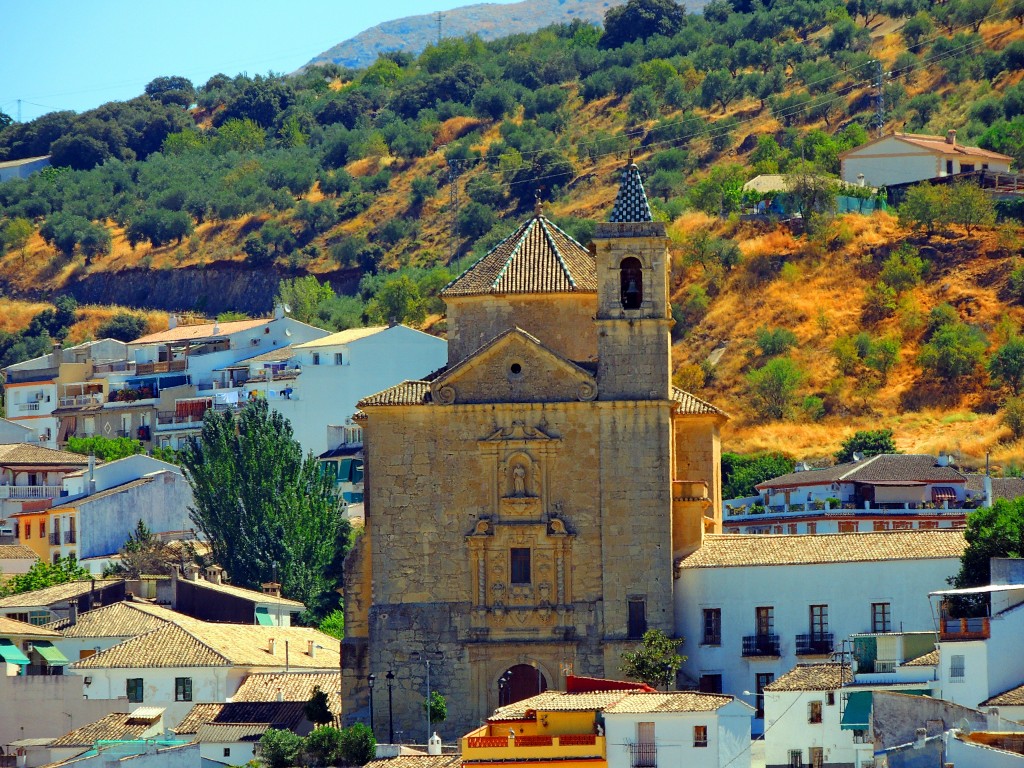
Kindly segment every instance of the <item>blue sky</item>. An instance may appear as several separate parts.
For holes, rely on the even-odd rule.
[[[182,75],[201,85],[213,74],[292,72],[326,49],[378,23],[405,16],[423,14],[470,4],[471,0],[293,0],[289,2],[263,0],[0,0],[0,24],[5,30],[0,48],[0,110],[16,118],[21,98],[21,118],[26,122],[50,111],[69,109],[81,112],[112,100],[126,100],[142,93],[147,82],[159,76]],[[489,0],[506,4],[514,0]]]

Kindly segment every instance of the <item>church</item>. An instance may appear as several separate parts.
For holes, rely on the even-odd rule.
[[[371,722],[371,700],[377,739],[422,743],[428,737],[424,702],[429,688],[447,698],[447,720],[434,728],[448,741],[477,726],[496,707],[563,685],[565,674],[616,678],[622,652],[635,647],[647,628],[674,632],[673,562],[699,547],[705,533],[721,531],[719,428],[727,418],[719,409],[671,385],[670,257],[664,223],[653,221],[638,168],[627,164],[609,221],[600,223],[588,250],[547,219],[539,202],[532,217],[444,289],[449,333],[449,363],[423,381],[407,381],[360,401],[365,461],[365,529],[346,561],[343,691],[344,723]]]

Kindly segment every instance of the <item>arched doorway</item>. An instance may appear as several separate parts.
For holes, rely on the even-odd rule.
[[[536,695],[547,690],[548,686],[546,678],[538,668],[528,664],[518,664],[509,668],[501,677],[499,681],[499,706],[505,706]]]

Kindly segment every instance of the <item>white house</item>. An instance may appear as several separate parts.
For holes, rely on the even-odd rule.
[[[27,442],[38,440],[38,434],[30,427],[4,418],[0,418],[0,444],[9,444]]]
[[[956,139],[956,130],[950,130],[945,137],[916,134],[895,133],[878,138],[839,154],[842,181],[859,184],[861,179],[869,186],[876,187],[893,185],[982,170],[1009,172],[1012,157],[976,147],[959,144]]]
[[[50,166],[50,155],[38,156],[0,162],[0,182],[18,178],[26,178],[33,173]]]
[[[227,702],[250,674],[262,672],[282,672],[292,670],[331,672],[339,668],[340,644],[338,640],[311,628],[226,624],[219,624],[189,619],[167,624],[73,663],[68,671],[86,677],[86,696],[107,699],[126,695],[129,703],[166,707],[166,723],[173,728],[184,718],[195,702]]]
[[[738,694],[749,690],[756,697],[757,711],[753,731],[761,732],[763,709],[762,691],[799,661],[828,659],[850,635],[867,632],[883,633],[906,628],[918,629],[932,627],[933,619],[925,596],[957,572],[966,541],[958,529],[819,535],[707,535],[701,548],[677,563],[675,592],[676,634],[687,639],[682,674],[704,691]]]
[[[608,768],[633,768],[640,765],[656,765],[662,768],[741,768],[750,766],[750,727],[753,707],[730,696],[686,692],[656,693],[633,692],[604,709]]]
[[[443,366],[447,360],[447,341],[402,325],[350,329],[302,343],[293,343],[288,357],[282,360],[280,355],[262,355],[249,361],[252,365],[245,388],[253,396],[266,396],[271,406],[290,420],[295,436],[305,450],[319,455],[328,449],[327,427],[333,425],[350,425],[358,400],[406,380],[417,380]]]
[[[289,730],[301,735],[307,735],[314,726],[305,717],[304,708],[307,701],[278,700],[196,704],[173,730],[177,737],[191,740],[199,744],[204,764],[242,765],[254,758],[258,741],[269,728]]]
[[[903,454],[881,454],[825,468],[811,468],[801,462],[793,472],[761,482],[755,486],[759,496],[723,501],[723,530],[727,533],[836,533],[963,527],[968,507],[982,502],[985,493],[968,488],[968,477],[953,467],[951,457]]]

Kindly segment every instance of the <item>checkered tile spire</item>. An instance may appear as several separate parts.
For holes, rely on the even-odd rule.
[[[635,163],[630,162],[624,172],[613,210],[609,219],[610,222],[651,222],[653,219],[638,167]]]

